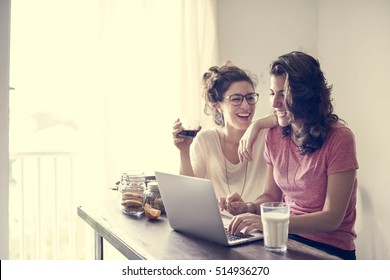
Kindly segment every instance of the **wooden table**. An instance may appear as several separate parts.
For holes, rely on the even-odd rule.
[[[253,260],[294,260],[339,259],[336,257],[294,240],[288,240],[288,251],[283,254],[267,251],[264,247],[263,241],[256,241],[248,244],[231,247],[227,247],[207,241],[172,230],[165,214],[155,220],[150,220],[144,215],[137,217],[128,216],[121,213],[119,205],[119,200],[116,199],[116,195],[111,194],[102,202],[93,206],[82,205],[77,208],[78,215],[95,230],[95,259],[103,259],[103,238],[107,241],[120,252],[129,259],[185,260],[193,259],[196,260],[238,260],[248,259]]]

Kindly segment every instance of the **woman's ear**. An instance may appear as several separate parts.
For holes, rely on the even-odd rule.
[[[217,103],[215,106],[216,110],[221,114],[223,113],[223,111],[220,105],[220,103]]]

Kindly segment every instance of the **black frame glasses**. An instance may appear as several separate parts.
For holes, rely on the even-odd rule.
[[[234,94],[223,97],[225,98],[229,98],[230,103],[234,106],[238,106],[241,105],[244,99],[245,98],[248,104],[253,105],[254,105],[258,102],[259,96],[259,94],[257,93],[249,93],[245,95],[239,94]]]

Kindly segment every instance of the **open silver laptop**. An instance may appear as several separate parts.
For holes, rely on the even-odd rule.
[[[249,235],[231,236],[227,233],[226,228],[229,222],[228,218],[222,216],[219,207],[214,189],[210,180],[193,177],[165,173],[156,171],[155,173],[159,188],[164,204],[170,226],[175,230],[183,232],[227,246],[231,246],[241,244],[258,240],[263,238],[262,233],[256,232]]]

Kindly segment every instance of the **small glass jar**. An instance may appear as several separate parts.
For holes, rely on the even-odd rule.
[[[159,191],[158,184],[157,182],[152,182],[154,181],[147,183],[147,189],[145,193],[145,202],[148,203],[152,207],[156,209],[161,211],[161,213],[165,213],[165,210],[161,195]]]
[[[120,186],[119,191],[121,209],[124,214],[129,215],[140,215],[144,213],[145,193],[146,187],[145,180],[145,176],[143,172],[139,171],[128,171],[123,173],[122,173]]]

